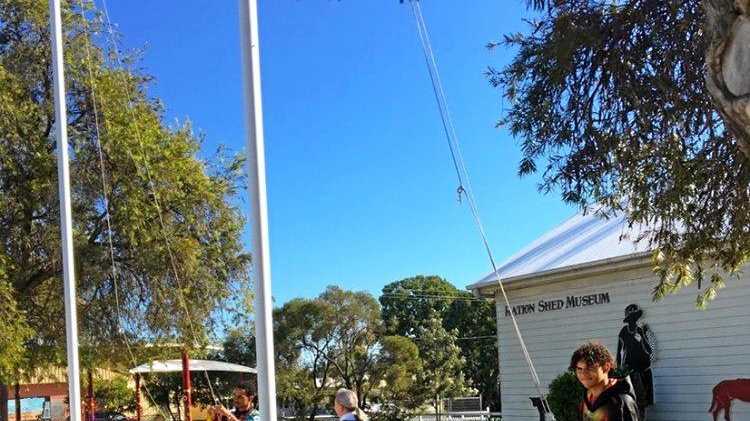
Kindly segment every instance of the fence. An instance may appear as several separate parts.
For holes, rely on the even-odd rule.
[[[463,411],[461,412],[450,412],[438,414],[431,413],[427,414],[415,414],[410,421],[491,421],[501,420],[501,413],[497,412],[481,411]]]
[[[497,412],[481,411],[465,411],[463,412],[449,412],[437,414],[433,413],[414,414],[408,421],[497,421],[501,420],[501,413]],[[316,421],[337,421],[338,417],[334,415],[318,415],[314,417]],[[293,419],[293,417],[284,417],[284,419]]]
[[[477,412],[485,410],[482,405],[482,396],[480,395],[475,397],[463,397],[451,398],[442,400],[441,412],[446,412],[450,413],[459,412]]]

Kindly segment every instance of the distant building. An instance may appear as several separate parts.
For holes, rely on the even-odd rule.
[[[21,404],[20,418],[22,421],[35,420],[39,417],[53,421],[64,421],[68,414],[67,401],[68,389],[65,369],[52,367],[44,371],[44,375],[35,377],[29,382],[18,385],[18,397],[15,385],[7,385],[8,398],[7,405],[9,421],[16,421],[16,401]],[[28,403],[32,401],[44,401],[43,405],[28,408]]]
[[[527,346],[544,387],[567,369],[572,352],[580,343],[595,339],[609,347],[613,354],[619,350],[619,359],[634,366],[640,381],[641,399],[654,399],[648,410],[648,421],[713,420],[710,408],[723,417],[724,402],[731,400],[732,420],[750,420],[750,404],[736,397],[747,387],[746,396],[750,396],[750,382],[726,382],[714,389],[720,382],[739,378],[750,379],[750,273],[742,273],[739,280],[730,280],[706,312],[695,309],[696,286],[692,286],[657,303],[652,302],[652,290],[658,279],[652,270],[651,255],[645,244],[637,244],[632,240],[639,233],[631,231],[623,217],[601,219],[593,215],[578,214],[535,241],[507,261],[498,270],[512,305],[506,307],[493,273],[467,287],[477,295],[494,299],[496,306],[503,418],[518,421],[540,419],[529,398],[537,395],[529,376],[511,321],[510,312],[515,314]],[[649,357],[649,349],[654,349],[654,362]]]
[[[16,386],[12,384],[6,385],[8,394],[7,403],[8,421],[17,421],[16,401],[21,405],[20,421],[68,421],[69,414],[68,397],[67,368],[50,366],[43,369],[38,370],[38,374],[18,385],[18,400],[16,393]],[[114,371],[103,369],[94,369],[94,378],[110,380],[123,375]],[[84,377],[81,393],[82,403],[82,418],[86,413],[85,406],[88,380]],[[155,412],[147,403],[143,402],[144,412],[149,415],[146,419],[152,419]],[[134,382],[129,378],[128,388],[134,389]],[[94,395],[94,401],[96,405],[101,404]],[[100,411],[101,407],[97,406],[96,412]],[[135,401],[135,393],[132,397]],[[4,412],[0,408],[0,413]],[[0,416],[0,421],[4,421]],[[205,419],[205,417],[196,419]]]

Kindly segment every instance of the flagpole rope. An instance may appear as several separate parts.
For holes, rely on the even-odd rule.
[[[491,266],[494,275],[506,305],[511,308],[510,301],[506,292],[491,249],[487,235],[481,220],[477,204],[472,191],[469,174],[462,155],[459,140],[448,107],[447,99],[440,76],[427,27],[422,14],[419,0],[409,0],[414,15],[420,40],[437,104],[450,150],[459,185],[457,189],[459,196],[465,196]],[[512,311],[510,315],[515,333],[519,341],[522,353],[526,362],[531,379],[547,411],[549,407],[541,382],[515,316]],[[555,416],[550,413],[553,421]]]

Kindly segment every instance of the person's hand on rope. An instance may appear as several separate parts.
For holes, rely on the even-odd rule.
[[[227,421],[238,421],[238,420],[231,411],[222,405],[216,405],[208,409],[212,419],[219,419],[226,418]]]

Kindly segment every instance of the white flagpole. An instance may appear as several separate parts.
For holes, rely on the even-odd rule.
[[[240,0],[239,5],[245,105],[247,132],[247,144],[251,213],[253,256],[253,262],[256,278],[255,320],[256,332],[256,345],[258,376],[258,392],[261,420],[276,421],[276,404],[274,350],[272,317],[270,250],[268,232],[263,123],[261,90],[257,0]]]
[[[64,74],[64,61],[62,35],[61,8],[60,0],[49,0],[50,18],[50,35],[52,46],[52,59],[54,86],[55,131],[56,135],[60,205],[64,283],[64,297],[66,317],[67,356],[68,368],[69,407],[70,421],[81,421],[80,373],[79,369],[75,279],[70,191],[67,132],[67,119]]]

